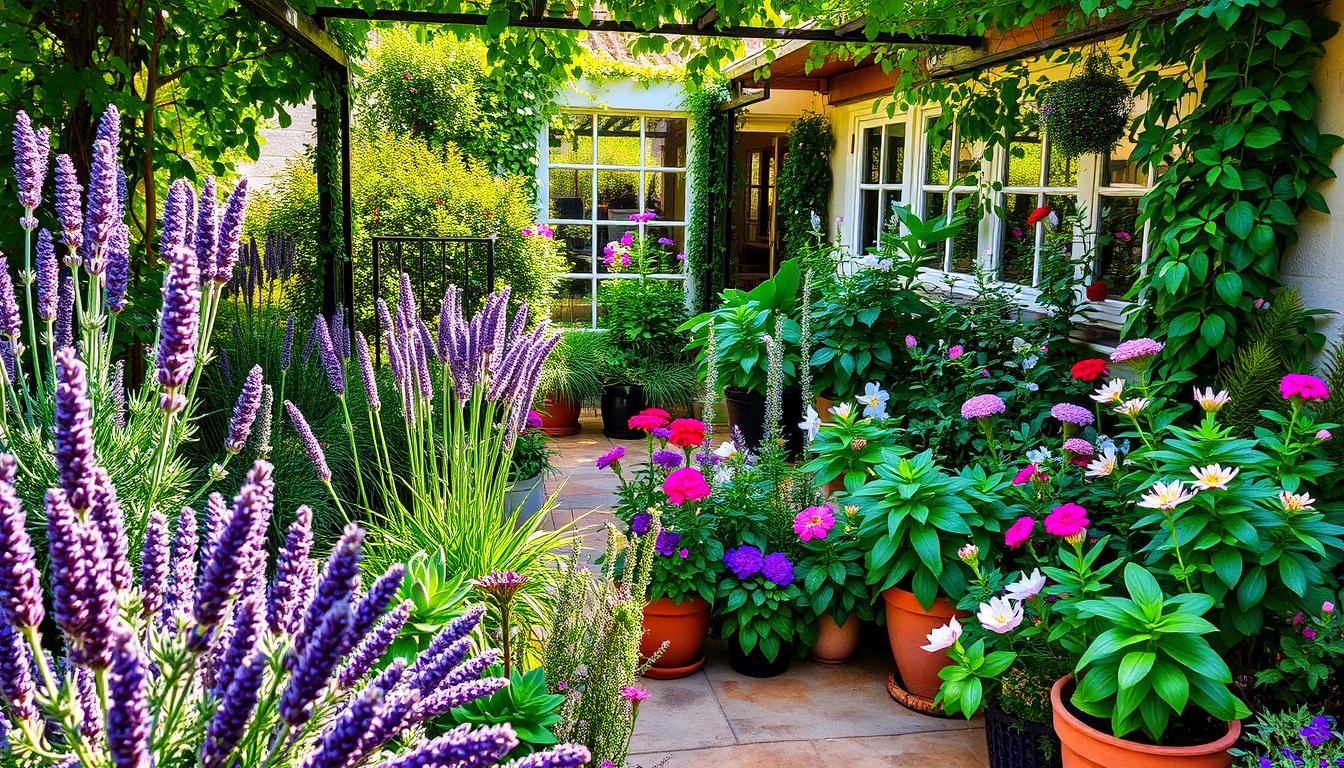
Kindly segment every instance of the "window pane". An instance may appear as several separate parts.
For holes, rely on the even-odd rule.
[[[551,168],[549,172],[549,209],[551,217],[559,219],[591,219],[592,201],[592,171],[587,169]]]
[[[604,116],[599,119],[597,138],[597,163],[603,165],[617,165],[635,167],[640,165],[641,152],[640,139],[640,121],[639,117],[617,116]]]
[[[568,278],[561,281],[557,296],[551,305],[552,320],[558,323],[590,327],[592,323],[592,280],[588,278]]]
[[[1061,221],[1075,214],[1077,210],[1077,202],[1075,197],[1071,195],[1047,195],[1044,200]],[[1070,237],[1068,241],[1058,245],[1052,249],[1043,248],[1040,257],[1043,263],[1042,272],[1046,271],[1046,262],[1052,265],[1061,259],[1072,258],[1073,240],[1074,232],[1070,232]],[[1043,221],[1036,226],[1042,228],[1042,240],[1044,244],[1045,229],[1048,223]]]
[[[1066,157],[1062,152],[1057,152],[1047,149],[1049,153],[1046,185],[1053,187],[1075,187],[1077,183],[1078,171],[1078,159]]]
[[[904,200],[902,191],[898,190],[884,190],[882,193],[882,212],[884,225],[893,225],[899,221],[896,216],[894,209],[895,204],[902,203]]]
[[[905,123],[889,124],[886,129],[886,154],[883,181],[888,184],[900,184],[903,180],[905,151]]]
[[[750,165],[748,175],[748,184],[753,185],[760,185],[762,182],[762,167],[763,153],[759,151],[752,153],[750,157]]]
[[[1122,139],[1119,145],[1110,153],[1103,164],[1102,186],[1113,187],[1142,188],[1147,187],[1147,174],[1138,163],[1132,161],[1132,155],[1135,148],[1135,143],[1127,133]]]
[[[1037,205],[1037,196],[1033,194],[1010,194],[1005,196],[999,255],[999,273],[1002,280],[1030,286],[1033,272],[1035,249],[1035,229],[1026,224],[1026,220]]]
[[[651,171],[645,173],[645,191],[644,208],[655,212],[658,219],[681,221],[685,216],[685,201],[684,172],[663,172]]]
[[[880,178],[881,156],[881,142],[882,130],[880,126],[864,129],[863,136],[863,153],[861,158],[862,166],[860,174],[861,181],[865,183],[878,183]]]
[[[551,126],[549,137],[550,163],[592,164],[593,156],[593,141],[592,136],[593,116],[584,114],[567,114],[560,117]]]
[[[944,192],[925,192],[924,197],[924,219],[929,220],[945,217],[947,212],[946,206],[948,195]],[[922,265],[936,269],[944,269],[947,245],[946,241],[929,244],[926,249],[927,258],[922,261]]]
[[[1037,187],[1040,183],[1042,164],[1042,143],[1037,124],[1037,116],[1033,113],[1023,114],[1024,124],[1018,134],[1013,137],[1009,143],[1006,182],[1007,186],[1026,187]]]
[[[962,179],[979,171],[980,167],[980,158],[973,143],[963,139],[958,141],[957,148],[957,179]]]
[[[635,171],[597,171],[598,197],[597,201],[598,219],[609,219],[628,223],[628,217],[632,214],[640,212],[639,191],[639,173]]]
[[[1101,211],[1098,256],[1099,260],[1098,271],[1101,279],[1105,281],[1108,295],[1113,298],[1121,298],[1134,284],[1142,258],[1143,233],[1137,222],[1139,210],[1139,197],[1114,197],[1102,196],[1099,201]]]
[[[648,226],[645,230],[650,246],[650,257],[656,271],[661,273],[678,274],[684,271],[685,228],[680,226]],[[661,242],[669,239],[672,242]],[[679,253],[684,258],[678,258]]]
[[[646,163],[651,166],[660,167],[682,167],[686,166],[687,122],[684,118],[647,118],[645,124]]]
[[[874,190],[861,190],[861,210],[860,251],[865,252],[876,245],[880,223],[884,219],[878,191]]]
[[[591,273],[592,261],[593,227],[584,225],[561,225],[556,228],[556,241],[561,255],[567,260],[569,265],[565,271],[577,273]]]
[[[966,212],[967,220],[952,241],[952,250],[951,267],[952,271],[964,274],[974,274],[977,263],[977,254],[979,243],[978,211],[973,208]],[[965,205],[968,198],[965,194],[952,197],[954,206]]]
[[[927,150],[925,160],[926,166],[924,184],[945,185],[949,183],[949,169],[952,146],[951,125],[938,127],[938,118],[930,118],[927,122]]]

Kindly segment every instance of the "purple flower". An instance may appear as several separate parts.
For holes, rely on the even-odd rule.
[[[170,623],[179,611],[187,607],[195,587],[197,568],[197,557],[198,541],[196,513],[190,506],[183,506],[177,518],[172,550],[172,579],[168,586],[163,608],[163,620]]]
[[[89,520],[94,524],[102,538],[105,547],[113,585],[119,591],[129,591],[133,585],[133,578],[128,555],[128,544],[122,512],[115,488],[106,470],[96,467],[92,494],[90,498]]]
[[[660,450],[653,453],[652,458],[653,463],[665,469],[673,469],[681,465],[683,458],[680,452],[672,450]]]
[[[288,316],[286,324],[284,339],[281,352],[281,364],[280,366],[283,371],[288,371],[291,362],[295,330],[296,316],[292,310]]]
[[[1071,453],[1080,458],[1088,458],[1094,455],[1095,449],[1092,443],[1085,439],[1076,437],[1067,439],[1063,443],[1063,449]]]
[[[1002,398],[993,394],[980,394],[972,397],[965,401],[961,408],[961,414],[963,418],[968,420],[988,418],[1006,412],[1006,406]]]
[[[74,308],[74,289],[73,282],[69,274],[62,271],[59,278],[57,312],[54,329],[55,337],[55,345],[58,349],[74,345],[74,320],[73,316]]]
[[[386,612],[388,607],[400,588],[405,574],[405,566],[401,564],[394,564],[381,576],[377,579],[360,601],[355,611],[347,647],[352,647],[357,643],[362,642],[366,635]]]
[[[195,233],[193,243],[200,280],[204,283],[212,278],[215,265],[219,229],[216,182],[213,176],[206,176],[198,199]]]
[[[219,768],[240,740],[256,705],[260,688],[267,665],[264,658],[259,654],[246,660],[233,676],[220,704],[210,721],[205,742],[202,749],[201,768]]]
[[[274,502],[274,488],[273,469],[270,463],[259,459],[254,464],[234,500],[232,514],[217,544],[210,549],[208,562],[204,565],[196,595],[194,617],[201,630],[207,631],[221,621],[226,601],[235,595],[250,575],[250,568],[262,549]],[[198,638],[204,633],[197,631]]]
[[[119,131],[119,117],[114,106],[110,104],[103,116],[103,123],[114,126],[107,138],[100,137],[95,140],[90,164],[84,239],[84,245],[86,256],[85,266],[91,273],[101,274],[105,266],[103,252],[112,234],[114,225],[123,218],[118,190],[118,171],[120,164],[117,156],[116,135]],[[100,134],[104,132],[104,125],[100,125]]]
[[[18,197],[21,205],[25,210],[25,216],[20,220],[24,229],[32,230],[37,228],[37,221],[32,216],[32,212],[40,205],[50,149],[49,130],[45,128],[34,131],[30,118],[22,109],[17,114],[13,137],[15,173],[18,184]]]
[[[263,373],[260,365],[254,365],[247,376],[235,406],[229,427],[229,435],[225,445],[229,454],[236,454],[242,450],[249,436],[260,405],[263,381]]]
[[[91,522],[82,521],[61,488],[51,488],[46,495],[47,526],[52,580],[53,618],[65,635],[75,659],[93,667],[106,667],[110,661],[112,628],[117,616],[116,599],[106,561],[106,552],[100,535]]]
[[[169,572],[169,536],[166,517],[156,509],[149,516],[141,558],[140,581],[143,610],[146,616],[156,616],[162,608]]]
[[[232,276],[238,257],[245,214],[248,180],[245,176],[237,184],[227,200],[222,217],[219,224],[216,248],[216,260],[213,273],[210,277],[218,284],[227,283]]]
[[[315,468],[320,479],[324,482],[330,482],[332,474],[325,459],[325,454],[300,410],[291,402],[286,400],[284,405],[296,432],[299,436]]]
[[[650,433],[654,438],[666,440],[671,437],[671,430],[666,427],[655,427]]]
[[[633,516],[630,525],[630,532],[636,535],[643,535],[647,533],[650,527],[652,520],[652,515],[648,513],[639,513]]]
[[[75,510],[88,510],[93,489],[95,460],[94,452],[93,423],[84,363],[77,357],[74,349],[68,346],[59,350],[55,356],[57,375],[52,431],[55,461],[61,489]]]
[[[43,229],[38,232],[36,255],[36,280],[37,296],[35,308],[38,316],[44,321],[52,322],[57,314],[59,298],[59,283],[58,264],[50,231]]]
[[[307,648],[310,636],[335,605],[347,605],[359,584],[359,565],[365,532],[355,524],[349,524],[345,529],[341,538],[332,550],[324,567],[314,595],[307,607],[304,618],[303,628],[295,637],[295,650],[301,652]],[[337,655],[345,655],[344,634],[337,639]],[[347,617],[346,624],[349,625],[351,620]]]
[[[619,469],[619,461],[625,456],[625,447],[621,445],[617,445],[597,458],[595,464],[598,469],[604,469],[611,466],[615,466]]]
[[[779,587],[788,587],[794,579],[794,571],[793,564],[784,553],[776,552],[767,555],[763,558],[761,570],[763,576],[769,581]]]
[[[312,525],[312,512],[308,506],[302,505],[297,509],[295,519],[288,528],[284,545],[277,556],[275,576],[270,589],[267,618],[270,629],[274,632],[295,633],[300,630],[299,611],[306,574],[313,572],[314,565],[309,556],[313,544]]]
[[[21,627],[38,627],[44,618],[44,609],[41,579],[36,564],[35,553],[26,526],[26,517],[14,485],[17,472],[17,462],[11,454],[0,454],[0,624],[7,624],[11,621]]]
[[[211,693],[218,697],[222,697],[237,672],[246,660],[256,651],[258,639],[264,630],[264,620],[257,595],[250,595],[236,603],[227,633],[227,640],[221,636],[220,641],[216,646],[208,670],[208,683],[212,684]]]
[[[422,744],[413,750],[381,764],[379,768],[435,768],[439,766],[456,765],[491,766],[519,744],[517,737],[510,725],[496,725],[474,728],[468,722],[440,736]]]
[[[163,290],[163,305],[160,326],[157,379],[163,391],[159,406],[168,413],[175,413],[186,406],[186,398],[179,390],[186,385],[196,364],[195,353],[199,323],[200,296],[199,273],[193,256],[184,246],[173,249]]]
[[[675,244],[675,242],[673,239],[666,237],[660,237],[657,241],[659,245],[667,246],[671,246]]]
[[[311,718],[313,702],[327,685],[341,657],[342,640],[348,630],[351,618],[348,602],[340,601],[332,605],[315,625],[305,626],[306,641],[279,704],[280,714],[291,727],[301,726]]]
[[[231,514],[229,507],[221,493],[212,491],[207,500],[205,514],[205,546],[201,553],[201,561],[207,564],[214,549],[223,537],[225,530],[228,526]]]
[[[1081,406],[1065,402],[1054,405],[1051,410],[1051,415],[1056,419],[1065,423],[1083,427],[1091,425],[1094,421],[1094,417],[1091,411]]]
[[[343,688],[350,688],[365,677],[377,662],[382,659],[409,617],[413,602],[405,601],[384,616],[375,628],[363,638],[350,654],[349,660],[338,674],[338,685]]]
[[[561,744],[547,750],[530,754],[508,764],[508,768],[577,768],[586,764],[592,759],[589,751],[586,747],[575,744]]]
[[[55,172],[55,208],[61,228],[62,242],[70,252],[75,253],[83,246],[83,212],[81,202],[83,188],[79,181],[73,162],[69,155],[63,154],[56,157]]]
[[[6,265],[0,265],[0,333],[12,340],[17,340],[22,330],[22,323],[13,283],[12,278]]]
[[[320,322],[316,322],[314,328],[316,332],[318,346],[324,368],[330,385],[334,393],[339,396],[343,396],[345,389],[344,371],[329,330],[327,324]]]
[[[35,701],[36,689],[33,674],[34,667],[30,647],[6,614],[0,609],[0,698],[6,702],[14,715],[21,720],[33,720],[37,718],[38,712]]]
[[[1161,353],[1164,348],[1164,343],[1149,338],[1139,338],[1120,343],[1111,353],[1110,360],[1115,363],[1130,362],[1143,362]]]
[[[303,764],[308,768],[345,768],[355,763],[352,757],[359,753],[361,746],[368,738],[368,734],[379,725],[379,711],[383,706],[384,692],[376,688],[366,687],[329,727],[315,753]]]
[[[355,350],[361,376],[369,406],[373,411],[381,411],[381,402],[367,341],[362,332],[356,332],[356,341]]]
[[[150,723],[145,665],[134,634],[123,624],[115,636],[108,686],[109,701],[114,702],[107,710],[107,741],[114,768],[142,768],[149,765]]]
[[[662,556],[671,556],[675,554],[681,539],[681,534],[664,529],[659,532],[655,542],[655,551]]]
[[[764,564],[764,559],[760,549],[749,544],[728,550],[725,554],[724,563],[737,578],[744,580],[761,572]]]
[[[130,254],[129,227],[123,222],[118,221],[115,225],[104,253],[106,263],[105,278],[108,296],[107,302],[110,312],[120,312],[125,306],[125,290],[128,277]]]

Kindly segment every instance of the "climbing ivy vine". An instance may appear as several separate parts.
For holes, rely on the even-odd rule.
[[[809,214],[815,213],[822,223],[823,230],[829,227],[829,203],[832,187],[831,158],[836,140],[829,121],[821,114],[807,114],[794,121],[788,133],[788,150],[779,172],[777,184],[777,208],[782,229],[783,249],[786,258],[794,258],[810,241],[812,227]]]
[[[730,116],[716,109],[729,99],[730,91],[726,81],[715,78],[690,89],[685,103],[689,116],[690,152],[688,174],[691,186],[691,200],[687,223],[687,269],[693,285],[693,305],[696,311],[704,310],[709,296],[716,295],[729,283],[729,275],[719,268],[727,248],[726,236],[722,222],[728,214],[731,195],[724,169],[728,160]],[[729,264],[728,273],[735,273],[737,264]]]

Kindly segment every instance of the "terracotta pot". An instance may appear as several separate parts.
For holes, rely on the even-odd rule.
[[[952,617],[966,615],[957,611],[952,603],[944,598],[937,598],[931,608],[925,610],[913,593],[897,587],[883,591],[888,638],[905,690],[918,697],[933,700],[942,682],[937,673],[952,662],[944,652],[933,653],[923,650],[921,646],[927,644],[927,635],[935,629],[947,623]]]
[[[703,645],[708,634],[710,615],[710,604],[698,597],[678,604],[665,597],[648,603],[643,610],[643,635],[640,642],[641,657],[650,658],[664,642],[669,642],[666,651],[650,669],[645,672],[646,677],[658,679],[673,679],[688,676],[704,665]]]
[[[541,428],[544,433],[551,436],[566,436],[578,433],[581,428],[579,422],[580,404],[567,399],[557,399],[547,397],[543,404],[543,408],[540,413],[542,424]]]
[[[845,489],[843,475],[827,483],[823,487],[823,491],[828,497],[843,493]]]
[[[830,616],[821,616],[818,621],[818,635],[810,653],[815,661],[825,664],[843,664],[848,662],[854,655],[859,644],[862,624],[856,615],[850,615],[842,627]]]
[[[1070,709],[1065,700],[1065,687],[1071,685],[1072,677],[1066,676],[1055,682],[1051,692],[1054,730],[1061,741],[1062,768],[1227,768],[1234,760],[1228,750],[1235,744],[1241,732],[1241,721],[1227,722],[1227,732],[1216,741],[1202,745],[1186,747],[1153,746],[1118,738],[1089,726]]]
[[[822,422],[829,423],[833,420],[833,415],[829,410],[835,405],[835,401],[830,398],[823,395],[816,395],[814,399],[814,409],[818,414]]]

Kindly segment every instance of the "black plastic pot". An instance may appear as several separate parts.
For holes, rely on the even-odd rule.
[[[741,675],[756,678],[768,678],[777,676],[788,670],[793,653],[792,644],[787,644],[781,647],[774,661],[768,660],[758,647],[748,654],[742,649],[737,637],[734,635],[728,639],[730,666]]]
[[[1060,745],[1051,725],[1027,720],[1010,715],[994,707],[987,707],[985,711],[985,731],[990,768],[1061,768]]]
[[[631,384],[629,385],[609,385],[604,388],[601,399],[601,412],[603,423],[603,435],[613,439],[642,439],[645,433],[630,428],[627,423],[631,417],[636,415],[645,408],[644,390],[641,385]]]
[[[754,451],[758,451],[765,432],[765,398],[762,393],[731,387],[724,392],[730,426],[740,432],[747,446]],[[801,456],[803,447],[803,434],[798,425],[802,420],[801,392],[790,387],[784,391],[782,406],[782,432],[789,457],[794,458]]]

